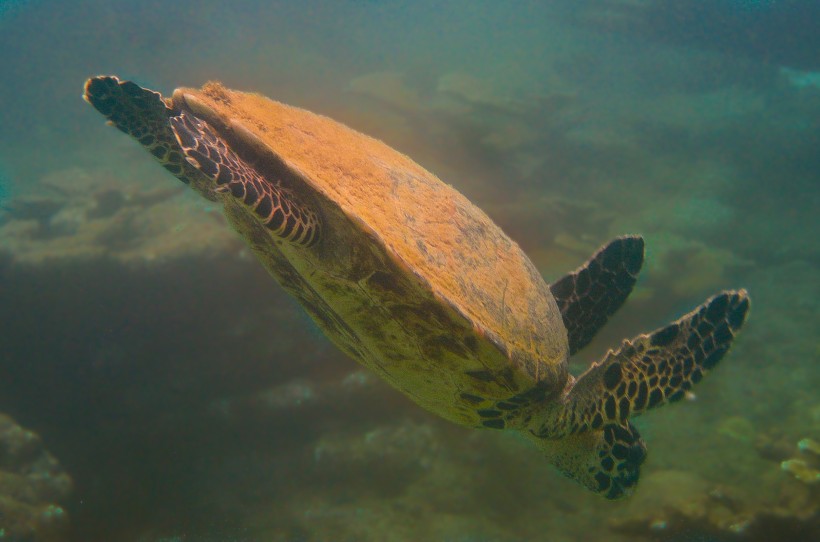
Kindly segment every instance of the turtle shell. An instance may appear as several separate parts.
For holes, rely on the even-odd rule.
[[[475,426],[486,422],[477,411],[497,408],[496,404],[542,389],[541,397],[562,391],[566,383],[567,333],[551,291],[527,256],[489,217],[457,191],[407,157],[387,145],[328,118],[257,95],[229,90],[217,83],[208,83],[201,89],[177,88],[169,105],[176,110],[188,110],[211,125],[237,154],[269,178],[281,178],[310,205],[315,206],[324,221],[322,242],[310,250],[258,238],[240,211],[227,209],[235,227],[248,238],[259,257],[338,345],[424,406],[455,422]]]

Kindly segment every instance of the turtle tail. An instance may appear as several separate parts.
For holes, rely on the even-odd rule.
[[[610,499],[617,499],[631,494],[638,481],[640,467],[646,456],[646,446],[629,418],[664,404],[678,401],[722,359],[745,320],[749,305],[747,291],[725,291],[713,297],[691,312],[663,328],[624,342],[617,351],[610,351],[602,362],[594,364],[580,376],[566,396],[564,403],[548,416],[529,426],[530,433],[559,469],[588,488]]]

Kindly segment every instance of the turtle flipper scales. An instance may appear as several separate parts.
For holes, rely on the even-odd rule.
[[[640,466],[646,455],[645,447],[636,429],[629,423],[629,418],[661,405],[679,400],[715,366],[727,352],[735,335],[743,325],[749,306],[749,299],[746,290],[722,292],[666,327],[624,342],[617,351],[610,351],[602,362],[595,364],[578,378],[559,410],[535,422],[530,428],[530,435],[561,470],[587,487],[611,499],[616,499],[630,494],[638,479]]]
[[[624,423],[630,415],[636,415],[663,404],[679,400],[713,368],[727,352],[735,335],[743,325],[749,306],[747,291],[725,291],[713,297],[691,312],[665,327],[624,342],[616,352],[610,351],[602,362],[595,364],[580,376],[570,395],[576,409],[593,404],[594,408],[590,420],[592,428],[598,428],[607,423]]]
[[[594,336],[606,322],[622,305],[632,290],[643,262],[644,246],[643,238],[637,236],[624,236],[615,239],[597,251],[587,263],[549,286],[558,305],[568,336],[570,356],[574,354],[589,343]]]
[[[272,182],[265,178],[230,149],[224,140],[211,129],[206,122],[188,113],[183,112],[169,119],[174,135],[188,162],[215,182],[217,192],[230,194],[255,214],[264,225],[278,236],[298,245],[309,246],[318,241],[320,226],[318,215],[310,206],[304,204],[297,195],[276,181]]]
[[[610,423],[595,431],[582,431],[556,439],[544,439],[535,442],[561,472],[592,491],[612,500],[618,499],[631,495],[639,480],[640,467],[646,457],[646,446],[637,429],[630,422],[622,423]]]
[[[203,179],[197,170],[187,163],[177,143],[169,122],[170,117],[178,113],[168,106],[160,93],[140,86],[130,81],[122,81],[113,76],[98,76],[86,80],[83,98],[108,119],[109,123],[138,141],[162,166],[185,184],[189,184],[207,198],[213,201],[215,197],[212,192],[203,186]]]

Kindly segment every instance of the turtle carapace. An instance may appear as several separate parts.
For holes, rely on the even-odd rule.
[[[177,89],[171,98],[114,77],[100,76],[86,82],[84,97],[114,125],[144,146],[167,170],[210,200],[221,203],[228,219],[275,279],[302,304],[316,323],[338,347],[426,409],[465,427],[517,430],[535,443],[556,467],[591,490],[613,500],[629,494],[636,485],[647,448],[629,417],[680,398],[724,357],[750,306],[746,291],[725,291],[662,329],[627,340],[576,379],[567,370],[567,359],[587,343],[630,294],[643,261],[643,240],[636,236],[619,237],[602,248],[583,266],[549,286],[517,244],[466,198],[404,155],[333,120],[250,93],[233,91],[213,82],[200,89]]]

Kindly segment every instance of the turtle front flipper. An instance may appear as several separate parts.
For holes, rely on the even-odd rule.
[[[201,176],[185,161],[169,124],[169,119],[174,113],[159,93],[142,87],[130,81],[120,81],[116,76],[97,76],[87,80],[84,89],[83,98],[108,119],[109,123],[138,141],[161,165],[184,183],[196,185]],[[215,199],[208,192],[200,190],[209,199]]]
[[[551,291],[559,307],[568,336],[570,356],[574,354],[589,343],[594,336],[606,322],[622,305],[632,290],[643,262],[644,246],[643,238],[637,236],[624,236],[616,239],[597,251],[589,261],[572,273],[567,275],[550,286]]]
[[[225,141],[212,130],[206,122],[188,113],[183,112],[171,118],[170,122],[174,135],[188,162],[216,183],[215,191],[230,194],[255,214],[264,225],[278,236],[298,245],[309,246],[319,240],[320,222],[316,212],[300,200],[297,195],[279,183],[267,180],[229,148]]]
[[[732,341],[744,322],[749,306],[749,299],[745,290],[724,292],[711,298],[699,307],[666,327],[624,342],[618,351],[610,351],[602,362],[595,364],[580,376],[567,395],[563,405],[545,413],[530,425],[529,434],[561,470],[587,487],[612,499],[628,495],[637,483],[640,465],[645,457],[645,447],[629,418],[661,405],[679,400],[717,364],[729,349]]]

